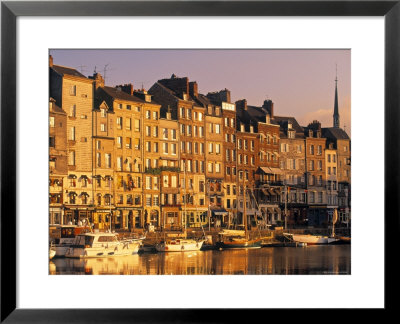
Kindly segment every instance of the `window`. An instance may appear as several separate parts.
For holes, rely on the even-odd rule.
[[[106,124],[102,123],[101,122],[100,128],[102,132],[105,132],[106,130]]]
[[[140,132],[140,120],[135,119],[134,122],[134,128],[135,132]]]
[[[213,152],[213,144],[211,143],[209,143],[209,149],[208,151],[211,155]]]
[[[175,144],[171,144],[171,153],[174,155],[178,154],[177,153],[177,144],[173,143]]]
[[[146,189],[151,189],[152,187],[152,177],[146,176],[145,181],[146,179],[145,186],[146,184]]]
[[[221,152],[221,145],[219,144],[217,144],[215,145],[216,149],[216,154],[220,154]]]
[[[73,141],[75,141],[75,127],[70,127],[70,137],[69,139]]]
[[[101,116],[102,117],[106,117],[106,110],[102,108],[101,110],[100,108]]]
[[[127,105],[126,108],[127,110],[131,110],[131,105]]]
[[[55,147],[55,136],[50,136],[49,139],[49,147]]]
[[[145,146],[146,148],[146,152],[151,152],[151,142],[147,141]]]
[[[177,134],[176,129],[172,129],[171,131],[172,139],[175,140],[177,139],[176,134]]]
[[[322,160],[319,160],[318,163],[318,170],[322,170]]]
[[[313,171],[314,169],[314,161],[312,160],[310,161],[309,170]]]
[[[185,118],[185,108],[181,107],[180,110],[180,116],[181,118]]]
[[[328,167],[327,170],[328,175],[331,175],[331,167]]]
[[[117,137],[117,146],[118,148],[122,148],[122,137]]]
[[[127,130],[131,130],[131,118],[126,118],[126,123],[125,121],[126,127]]]
[[[153,120],[158,120],[158,112],[157,111],[153,111]]]
[[[132,147],[132,139],[129,137],[127,137],[126,140],[126,147],[127,149],[131,149]]]
[[[55,126],[55,118],[54,117],[50,117],[49,120],[49,124],[51,128],[54,128]]]
[[[216,163],[215,165],[215,169],[217,173],[220,173],[221,171],[221,164],[220,163]]]
[[[317,154],[320,155],[322,154],[322,146],[320,145],[318,145],[318,149]]]
[[[123,108],[123,104],[118,104],[118,108],[121,109]]]
[[[97,167],[101,167],[101,153],[96,153],[96,163]]]
[[[117,117],[117,121],[116,119],[117,123],[117,129],[122,129],[122,121],[123,123],[122,117]]]
[[[107,153],[105,155],[105,165],[107,168],[111,168],[111,154]]]
[[[70,151],[69,154],[68,163],[70,166],[74,166],[75,164],[75,151]]]
[[[158,153],[158,144],[156,141],[153,146],[153,152]]]
[[[158,137],[158,126],[154,126],[153,129],[153,137]]]
[[[251,140],[250,144],[251,142],[251,151],[254,151],[255,146],[254,141],[255,140]]]
[[[136,138],[135,137],[134,142],[135,147],[134,147],[136,150],[140,150],[140,139]]]
[[[187,119],[192,119],[192,113],[191,109],[187,109]]]
[[[331,162],[331,154],[328,154],[327,157],[327,161],[330,162]]]
[[[74,104],[75,105],[71,105],[70,109],[70,113],[69,116],[72,117],[76,117],[76,105]]]
[[[71,85],[70,88],[70,95],[75,96],[76,96],[76,85]]]
[[[117,169],[118,171],[122,171],[122,157],[117,157]]]
[[[213,171],[213,163],[209,162],[208,165],[208,172],[212,173]]]
[[[151,136],[151,127],[150,126],[146,126],[146,136]]]
[[[301,145],[297,145],[297,152],[300,153],[302,152],[302,146]]]
[[[146,119],[150,119],[151,117],[151,111],[147,110],[146,113]]]
[[[221,129],[219,128],[221,128],[219,124],[216,124],[215,126],[216,134],[220,134],[221,133]]]
[[[313,155],[314,153],[314,145],[310,145],[310,154]]]
[[[203,120],[203,115],[200,111],[198,114],[198,120],[201,121]]]
[[[168,129],[164,128],[162,129],[163,139],[168,139]]]

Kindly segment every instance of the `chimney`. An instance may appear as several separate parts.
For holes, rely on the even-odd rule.
[[[115,86],[117,87],[115,88],[120,88],[121,90],[122,91],[130,95],[133,95],[134,91],[133,84],[131,83],[128,84],[120,85]]]
[[[272,100],[267,99],[266,101],[265,99],[262,107],[265,109],[266,109],[270,116],[270,118],[273,118],[274,116],[274,107],[273,107],[274,105],[272,101]]]
[[[192,82],[189,82],[189,92],[190,96],[194,97],[198,97],[198,85],[196,81]]]
[[[138,90],[134,90],[133,93],[135,96],[147,102],[151,102],[152,95],[148,94],[148,92],[146,90],[142,89]]]
[[[53,67],[53,59],[52,55],[49,55],[49,67]]]
[[[104,87],[105,84],[104,79],[101,75],[102,74],[100,74],[96,72],[96,73],[93,74],[93,76],[89,76],[89,79],[93,79],[94,80],[95,88],[96,89],[100,87]]]
[[[243,100],[236,101],[236,107],[242,110],[246,110],[247,112],[247,100],[245,99],[241,99]]]

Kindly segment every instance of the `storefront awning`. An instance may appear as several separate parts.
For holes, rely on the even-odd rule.
[[[88,196],[90,195],[86,192],[83,192],[79,195],[82,196]]]
[[[224,209],[219,209],[217,210],[211,210],[213,214],[217,216],[224,215],[229,214],[227,213],[229,212]]]
[[[273,174],[282,174],[282,171],[278,168],[269,168]]]
[[[76,175],[72,174],[68,175],[68,178],[71,179],[75,179],[78,177]]]

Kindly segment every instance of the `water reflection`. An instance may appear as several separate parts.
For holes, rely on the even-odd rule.
[[[178,253],[153,253],[128,256],[92,259],[51,259],[49,269],[49,274],[77,274],[98,275],[107,274],[130,275],[203,275],[214,274],[218,275],[261,274],[351,274],[350,245],[339,245],[337,246],[311,246],[304,248],[268,248],[244,250],[204,251]]]

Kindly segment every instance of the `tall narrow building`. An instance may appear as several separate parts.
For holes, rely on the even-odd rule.
[[[337,83],[338,79],[337,78],[337,68],[336,71],[335,88],[335,97],[334,106],[333,123],[333,127],[336,128],[340,128],[340,121],[338,104],[338,100]]]

